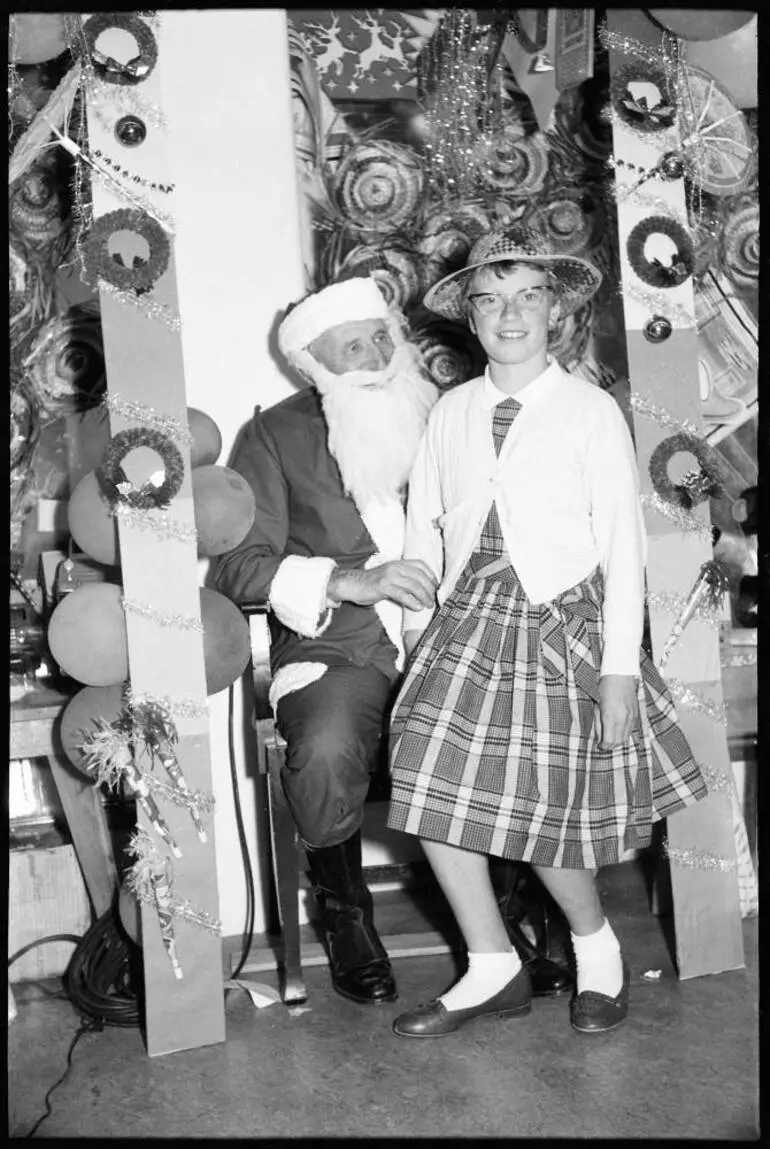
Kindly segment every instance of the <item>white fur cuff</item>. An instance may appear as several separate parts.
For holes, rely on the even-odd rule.
[[[331,621],[332,609],[327,607],[326,593],[329,580],[336,564],[333,559],[324,557],[308,557],[289,555],[282,561],[272,581],[270,591],[269,604],[276,616],[283,624],[304,637],[315,638],[324,632]]]

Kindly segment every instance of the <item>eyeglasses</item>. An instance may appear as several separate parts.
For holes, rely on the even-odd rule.
[[[554,289],[549,285],[541,285],[522,289],[512,294],[490,293],[480,293],[468,296],[469,300],[481,315],[492,315],[501,314],[506,305],[515,301],[518,311],[534,311],[540,307],[547,293]]]

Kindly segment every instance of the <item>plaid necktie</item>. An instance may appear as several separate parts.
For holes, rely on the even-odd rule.
[[[494,410],[492,426],[492,431],[496,454],[499,455],[509,429],[521,408],[521,404],[513,398],[508,398],[497,405]],[[504,544],[495,502],[493,502],[482,530],[477,549],[485,555],[495,555],[500,556],[504,554]]]

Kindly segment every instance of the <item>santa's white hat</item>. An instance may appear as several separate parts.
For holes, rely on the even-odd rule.
[[[387,318],[389,312],[387,303],[375,280],[371,277],[356,277],[327,286],[311,295],[292,308],[279,327],[277,336],[280,352],[288,358],[302,351],[319,336],[332,327],[345,323],[369,319]]]

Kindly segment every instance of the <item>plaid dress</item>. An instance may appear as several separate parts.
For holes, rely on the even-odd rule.
[[[650,844],[652,823],[704,797],[708,789],[677,722],[673,703],[662,679],[644,650],[640,651],[639,722],[625,745],[601,751],[593,724],[601,661],[603,579],[600,569],[547,603],[530,604],[506,553],[496,508],[493,502],[477,547],[450,595],[432,619],[412,657],[392,713],[390,738],[392,789],[387,825],[426,839],[548,867],[591,869],[618,861],[622,852]],[[493,431],[497,453],[521,404],[511,398],[495,408]]]

